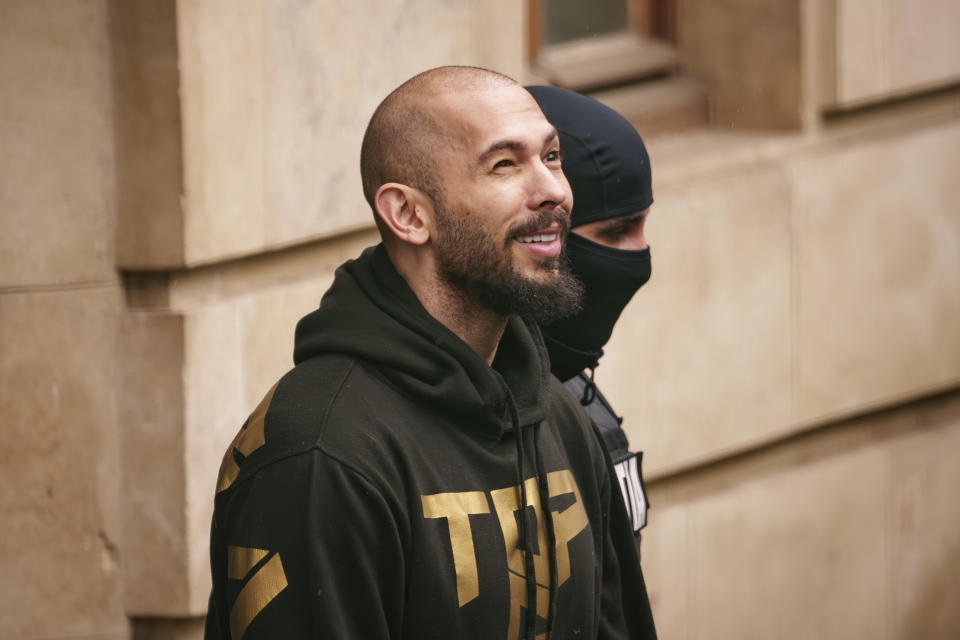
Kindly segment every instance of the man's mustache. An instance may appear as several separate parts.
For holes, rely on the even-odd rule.
[[[560,206],[547,209],[542,209],[528,219],[518,223],[511,227],[509,234],[511,238],[519,236],[528,235],[547,227],[557,224],[560,228],[561,237],[565,237],[569,231],[570,225],[570,212]]]

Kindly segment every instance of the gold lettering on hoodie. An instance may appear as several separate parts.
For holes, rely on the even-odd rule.
[[[234,457],[234,449],[244,456],[248,456],[265,444],[264,422],[266,414],[278,385],[274,385],[267,393],[260,403],[249,417],[246,424],[237,434],[224,455],[219,472],[216,492],[220,493],[230,487],[236,479],[239,473],[239,466]]]
[[[424,518],[443,518],[447,520],[457,582],[458,602],[461,607],[479,595],[479,582],[476,556],[474,550],[474,543],[469,521],[469,515],[490,513],[485,493],[481,491],[471,492],[445,493],[421,496]]]
[[[572,494],[575,501],[562,511],[552,511],[557,549],[558,585],[564,583],[571,576],[570,561],[568,543],[588,525],[588,519],[584,509],[578,487],[570,471],[565,470],[547,473],[549,493],[550,497],[555,497]]]
[[[518,637],[521,617],[521,609],[527,607],[525,560],[524,552],[519,548],[518,514],[520,507],[517,487],[508,487],[491,492],[502,532],[508,568],[508,580],[510,589],[509,640],[514,640]],[[535,580],[537,578],[537,614],[545,618],[549,602],[549,556],[544,553],[534,553]],[[537,525],[537,549],[544,551],[547,547],[546,534],[536,478],[530,478],[525,481],[525,488],[528,506],[533,508]],[[541,576],[547,580],[545,584],[540,581]]]
[[[426,495],[421,497],[425,518],[447,518],[458,593],[458,602],[461,607],[478,596],[480,591],[477,566],[477,548],[470,527],[469,516],[488,513],[489,509],[485,492],[478,491]],[[515,486],[491,491],[490,495],[501,528],[507,565],[510,596],[509,640],[518,638],[522,609],[527,607],[525,576],[524,553],[518,546],[519,487]],[[547,473],[548,494],[552,498],[567,495],[572,495],[573,501],[562,511],[552,510],[556,546],[555,550],[558,574],[558,587],[570,579],[571,571],[568,543],[587,526],[588,520],[575,479],[569,469]],[[534,564],[537,593],[536,611],[539,616],[547,617],[549,602],[549,556],[544,553],[534,553]],[[529,478],[525,482],[528,507],[534,510],[537,532],[537,549],[544,550],[548,544],[536,478]]]
[[[230,616],[231,638],[240,639],[253,619],[288,585],[279,553],[275,553],[257,571],[252,570],[270,553],[264,549],[228,546],[228,575],[231,579],[242,580],[252,573],[231,607]]]

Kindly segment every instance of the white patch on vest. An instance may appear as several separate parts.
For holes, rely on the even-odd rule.
[[[630,516],[635,534],[646,525],[648,503],[641,480],[639,463],[641,454],[632,453],[630,457],[614,465],[627,510]]]

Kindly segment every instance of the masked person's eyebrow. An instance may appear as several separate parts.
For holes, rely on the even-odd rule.
[[[647,214],[646,210],[624,215],[620,217],[611,219],[610,222],[626,223],[630,223],[639,221],[643,219]]]

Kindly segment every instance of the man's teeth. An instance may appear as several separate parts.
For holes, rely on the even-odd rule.
[[[547,243],[555,241],[558,237],[558,233],[550,233],[548,234],[539,234],[524,236],[520,236],[517,238],[520,243]]]

